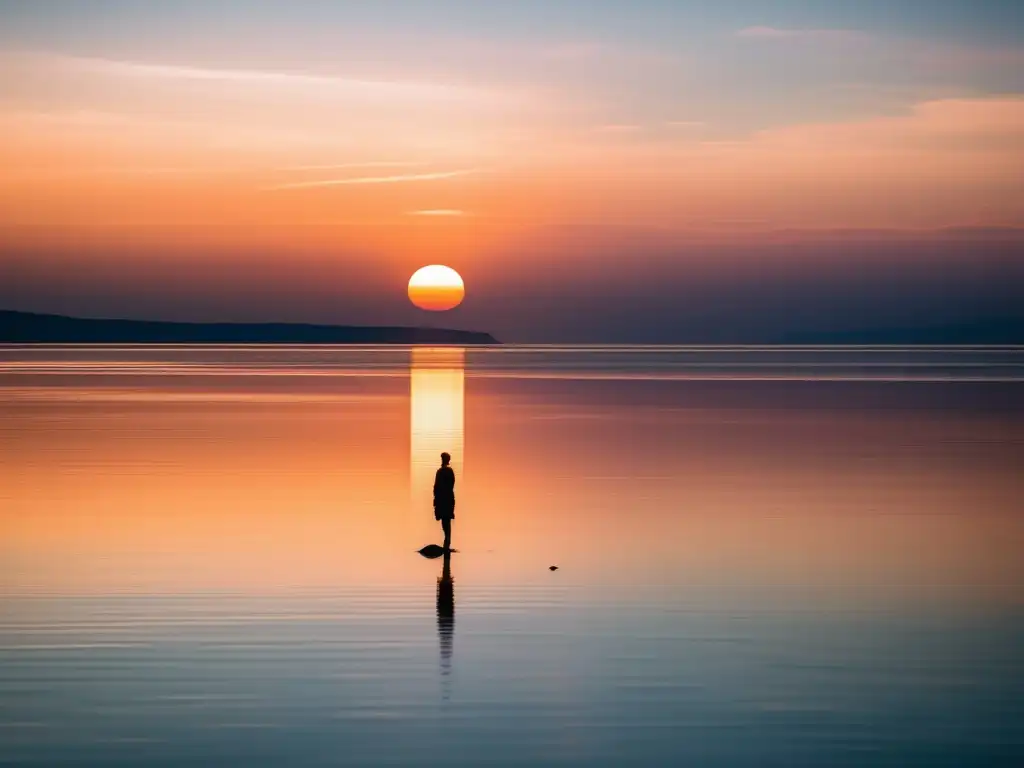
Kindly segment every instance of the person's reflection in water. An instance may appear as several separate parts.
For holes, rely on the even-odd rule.
[[[454,631],[454,583],[451,573],[451,550],[445,550],[443,558],[443,566],[442,573],[437,582],[436,604],[441,660],[441,673],[444,678],[450,674]]]

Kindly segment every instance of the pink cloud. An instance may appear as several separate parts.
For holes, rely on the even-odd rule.
[[[794,126],[763,132],[754,139],[753,144],[790,147],[795,152],[823,151],[831,154],[875,152],[883,152],[905,155],[930,154],[943,150],[960,150],[1007,155],[1024,160],[1024,98],[992,98],[988,99],[947,99],[924,102],[917,105],[906,115],[874,118],[846,123],[829,123]]]
[[[834,41],[838,40],[855,41],[870,39],[867,34],[856,30],[821,28],[782,28],[767,26],[752,26],[741,29],[736,32],[737,36],[743,38],[774,40],[827,40]]]

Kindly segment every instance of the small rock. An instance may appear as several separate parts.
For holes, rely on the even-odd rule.
[[[553,565],[548,567],[550,571],[554,571],[558,570],[559,567],[555,565]]]

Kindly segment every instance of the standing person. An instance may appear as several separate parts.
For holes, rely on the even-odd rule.
[[[444,451],[441,455],[441,467],[436,471],[433,489],[433,502],[435,519],[441,522],[444,538],[444,549],[449,551],[451,540],[451,522],[455,516],[455,498],[454,494],[455,476],[454,472],[450,465],[451,455]]]

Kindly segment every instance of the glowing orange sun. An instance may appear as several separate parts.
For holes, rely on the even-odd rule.
[[[408,294],[411,302],[419,308],[431,311],[446,311],[458,306],[465,296],[465,287],[462,278],[455,270],[443,265],[430,265],[421,268],[411,276],[408,287]]]

